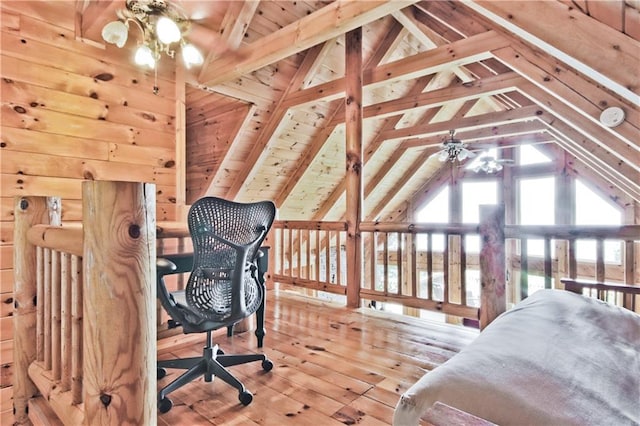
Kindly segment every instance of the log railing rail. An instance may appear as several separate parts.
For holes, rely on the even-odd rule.
[[[155,260],[156,256],[155,221],[155,187],[151,184],[124,182],[89,181],[83,183],[83,224],[60,224],[61,203],[59,197],[18,197],[15,206],[14,247],[15,276],[14,285],[14,413],[16,424],[30,424],[29,411],[30,400],[39,394],[62,423],[71,425],[152,424],[156,423],[156,357],[148,355],[156,353],[155,310]]]

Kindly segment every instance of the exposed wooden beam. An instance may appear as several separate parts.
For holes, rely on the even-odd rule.
[[[337,124],[328,124],[321,131],[317,133],[292,174],[276,198],[276,204],[281,205],[286,199],[313,161],[327,139],[333,132]],[[365,69],[371,66],[376,66],[385,57],[387,53],[396,43],[402,32],[402,26],[396,22],[376,48],[375,51],[366,62]],[[334,190],[322,204],[314,215],[315,220],[322,220],[326,214],[331,208],[344,191],[345,180],[342,180],[339,185],[339,193]],[[341,102],[327,115],[328,123],[335,123],[334,117],[342,117],[340,123],[344,122],[344,102]],[[364,152],[364,163],[368,158],[368,152]]]
[[[540,88],[531,84],[521,86],[522,92],[533,100],[540,106],[553,112],[553,114],[589,138],[623,162],[629,165],[637,171],[640,171],[640,147],[630,144],[611,133],[579,113],[565,103],[550,96]]]
[[[508,43],[505,38],[494,32],[490,31],[481,34],[386,64],[381,65],[373,69],[366,69],[363,75],[363,84],[368,88],[379,87],[393,81],[414,79],[421,76],[437,73],[442,70],[475,62],[492,57],[490,51],[506,46]],[[313,102],[324,101],[338,98],[344,95],[344,78],[340,78],[292,94],[287,100],[287,105],[292,106],[301,105]]]
[[[401,97],[400,98],[364,107],[364,119],[379,118],[408,112],[417,108],[428,108],[445,105],[455,101],[464,101],[484,97],[515,90],[520,84],[527,83],[524,79],[516,73],[508,73],[504,74],[440,89]]]
[[[355,308],[359,306],[360,300],[360,290],[362,283],[362,241],[359,228],[362,220],[363,194],[362,174],[363,170],[363,134],[362,99],[363,94],[362,81],[363,66],[362,59],[362,28],[359,27],[345,34],[345,74],[347,82],[345,104],[345,116],[346,128],[345,132],[346,196],[346,211],[345,215],[347,227],[346,256],[351,261],[347,263],[347,285],[346,294],[348,307]]]
[[[637,71],[640,67],[640,58],[637,53],[640,49],[639,42],[575,9],[568,7],[557,1],[540,2],[536,1],[503,1],[473,0],[464,4],[532,44],[541,47],[547,52],[611,89],[634,104],[640,104],[640,88],[637,77]],[[570,21],[572,31],[562,31],[567,28]]]
[[[221,39],[225,42],[229,49],[236,50],[240,46],[246,31],[251,21],[260,2],[259,0],[246,0],[242,1],[234,1],[230,2],[222,22],[220,30]],[[214,61],[219,52],[210,49],[209,51],[200,72],[199,80],[202,80],[203,74],[206,73],[212,61]]]
[[[210,86],[226,82],[288,57],[387,15],[412,4],[417,0],[389,0],[370,2],[341,0],[337,0],[283,28],[270,34],[255,42],[238,49],[238,54],[245,58],[238,60],[234,58],[220,57],[213,61],[206,71],[201,77],[200,82]]]
[[[445,122],[422,124],[410,127],[390,130],[381,135],[385,140],[404,139],[419,137],[424,137],[430,135],[437,135],[452,129],[459,129],[480,127],[493,125],[497,126],[508,123],[532,120],[544,113],[542,109],[538,106],[530,106],[514,110],[488,113]]]

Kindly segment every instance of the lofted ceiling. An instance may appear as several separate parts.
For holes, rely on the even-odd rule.
[[[366,220],[388,220],[400,216],[411,203],[419,202],[430,187],[449,178],[452,167],[433,156],[452,128],[471,150],[495,146],[506,156],[512,155],[510,147],[533,142],[568,166],[571,173],[585,177],[620,203],[640,203],[640,57],[640,2],[626,0],[478,1],[193,1],[176,1],[194,21],[188,38],[205,52],[205,65],[193,71],[176,73],[186,81],[186,186],[188,203],[207,194],[245,201],[270,198],[277,203],[281,220],[340,220],[345,213],[345,33],[362,27],[363,99],[363,214]],[[84,1],[84,35],[98,40],[101,28],[124,2]],[[599,122],[602,110],[612,106],[623,108],[627,119],[613,129]]]

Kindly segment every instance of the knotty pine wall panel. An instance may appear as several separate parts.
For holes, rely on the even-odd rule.
[[[0,83],[0,209],[0,332],[0,361],[2,374],[0,378],[0,423],[12,423],[11,407],[13,366],[12,361],[13,221],[14,196],[55,195],[62,197],[62,217],[65,222],[82,220],[81,187],[83,180],[119,180],[157,183],[157,220],[176,220],[175,73],[172,60],[163,57],[157,76],[158,95],[153,94],[154,74],[138,69],[132,62],[132,51],[111,46],[104,48],[95,43],[83,42],[76,34],[76,2],[65,0],[53,2],[3,1],[0,5],[1,56]],[[127,47],[136,45],[133,39]]]

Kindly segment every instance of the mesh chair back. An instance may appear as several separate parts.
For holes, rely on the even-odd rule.
[[[190,309],[200,316],[212,321],[229,322],[242,319],[256,311],[263,297],[261,288],[255,276],[255,262],[259,249],[275,218],[275,205],[269,201],[250,203],[239,203],[215,197],[207,197],[197,200],[192,206],[188,215],[188,223],[194,248],[194,259],[193,268],[185,290],[186,299]]]

